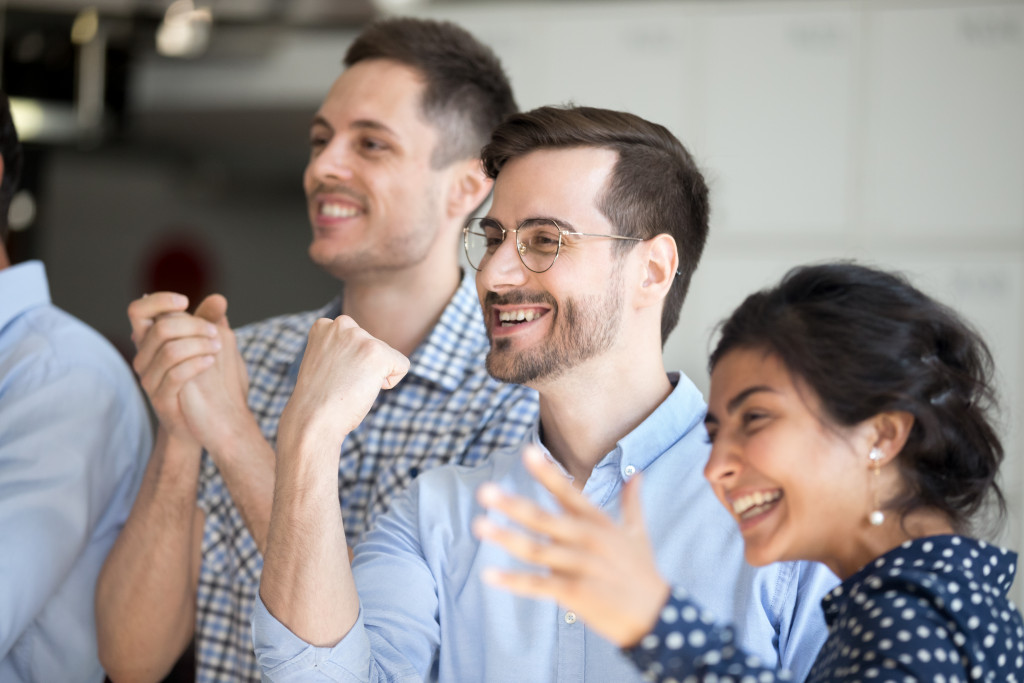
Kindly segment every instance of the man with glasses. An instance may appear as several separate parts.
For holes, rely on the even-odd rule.
[[[708,232],[706,183],[685,148],[664,128],[628,114],[589,108],[543,108],[505,119],[482,152],[486,171],[495,181],[493,205],[485,217],[469,221],[463,232],[491,345],[486,364],[492,376],[539,390],[540,420],[525,442],[538,447],[590,501],[615,516],[623,483],[643,471],[643,504],[661,575],[699,596],[720,618],[738,625],[739,642],[764,659],[806,675],[826,634],[817,601],[836,581],[828,572],[805,563],[788,563],[755,570],[744,562],[742,537],[701,476],[708,452],[702,395],[684,375],[665,372],[660,349],[674,326]],[[522,569],[502,548],[478,542],[471,530],[476,517],[487,514],[477,501],[478,488],[486,482],[554,508],[552,497],[529,475],[520,458],[521,447],[507,449],[476,468],[442,467],[421,476],[357,547],[351,566],[345,548],[344,521],[330,490],[339,445],[382,390],[397,386],[409,365],[404,356],[344,318],[318,321],[313,327],[294,393],[281,419],[274,503],[253,636],[265,680],[630,681],[640,677],[618,650],[555,603],[518,598],[482,582],[483,569]],[[502,525],[502,519],[488,514],[481,524]],[[654,585],[636,576],[638,592]]]
[[[463,223],[488,196],[492,182],[482,172],[478,154],[493,128],[516,107],[508,80],[494,54],[464,30],[447,22],[401,18],[379,21],[361,32],[344,57],[345,69],[332,86],[310,126],[309,159],[303,181],[312,233],[309,257],[341,283],[339,297],[319,310],[276,317],[231,332],[226,322],[223,297],[210,297],[191,316],[184,313],[188,302],[173,293],[155,293],[133,302],[129,309],[138,354],[133,362],[161,424],[140,496],[99,580],[97,608],[101,657],[114,681],[160,680],[194,636],[198,682],[259,680],[251,634],[251,615],[262,567],[274,487],[274,443],[280,440],[277,422],[292,390],[310,327],[317,318],[344,315],[409,357],[412,368],[399,390],[382,395],[359,426],[335,445],[331,488],[335,512],[345,516],[344,542],[355,544],[396,494],[423,472],[443,462],[473,463],[510,444],[520,442],[537,415],[536,394],[531,389],[495,382],[483,366],[488,344],[470,274],[460,273],[459,256]]]

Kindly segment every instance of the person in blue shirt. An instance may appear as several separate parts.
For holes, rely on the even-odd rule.
[[[816,602],[836,581],[830,572],[806,563],[784,563],[757,570],[744,563],[742,537],[700,476],[708,450],[703,421],[706,407],[700,393],[684,375],[664,370],[661,348],[675,324],[708,233],[708,189],[690,154],[667,129],[630,114],[586,107],[545,107],[506,118],[483,151],[484,168],[495,181],[493,203],[485,216],[469,220],[463,232],[490,342],[486,368],[495,378],[536,388],[540,397],[540,418],[524,442],[536,446],[571,486],[600,508],[615,515],[623,483],[643,472],[650,483],[643,494],[658,568],[674,581],[693,586],[707,603],[736,621],[739,641],[768,661],[806,673],[826,633]],[[350,566],[332,483],[340,446],[383,390],[402,382],[409,360],[344,317],[314,323],[293,394],[282,417],[278,443],[275,495],[252,637],[265,681],[632,681],[641,677],[616,646],[579,620],[577,613],[552,603],[519,598],[483,584],[480,570],[493,565],[514,568],[501,550],[476,540],[470,526],[481,511],[476,488],[490,481],[546,506],[556,503],[520,464],[521,444],[499,451],[480,467],[442,467],[420,475],[360,543]]]
[[[1024,620],[1007,595],[1016,571],[1018,554],[971,537],[972,522],[986,510],[1006,512],[996,477],[1004,453],[989,415],[995,407],[991,358],[983,341],[953,312],[896,275],[847,262],[792,269],[779,285],[750,296],[725,323],[711,361],[711,389],[706,424],[713,446],[704,474],[742,532],[750,564],[761,566],[780,561],[813,560],[829,566],[843,581],[821,602],[830,632],[807,681],[1024,681]],[[489,582],[522,595],[556,599],[625,650],[648,681],[803,680],[803,675],[751,657],[733,628],[717,625],[703,594],[659,572],[645,529],[637,481],[624,492],[622,521],[618,524],[566,486],[556,471],[534,453],[526,457],[527,468],[559,499],[563,513],[550,514],[526,500],[483,488],[481,498],[492,513],[503,512],[528,532],[478,525],[481,536],[547,572],[489,570]],[[647,576],[652,590],[636,591],[632,576]]]
[[[116,350],[100,334],[52,304],[43,263],[29,261],[12,265],[6,247],[8,211],[22,165],[22,154],[6,94],[0,91],[0,136],[2,184],[0,188],[0,550],[0,680],[5,683],[100,682],[105,677],[98,658],[94,610],[94,589],[101,566],[129,514],[152,443],[149,415],[131,372]]]

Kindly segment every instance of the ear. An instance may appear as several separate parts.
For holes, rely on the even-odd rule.
[[[493,181],[485,175],[481,161],[477,159],[467,159],[454,162],[450,168],[446,206],[446,213],[449,218],[461,220],[465,218],[485,200],[492,188]]]
[[[675,279],[679,260],[675,241],[668,233],[662,233],[641,243],[638,249],[641,260],[639,274],[640,280],[637,292],[639,306],[648,306],[660,304],[664,301]]]
[[[874,435],[873,447],[878,449],[884,454],[879,464],[883,466],[892,461],[904,447],[914,423],[915,419],[911,413],[904,411],[891,411],[878,414],[871,419]]]

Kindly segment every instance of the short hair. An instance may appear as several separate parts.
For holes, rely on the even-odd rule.
[[[389,18],[374,22],[359,35],[346,52],[343,65],[350,67],[364,60],[377,59],[393,60],[419,71],[426,82],[421,107],[425,119],[436,127],[439,133],[439,141],[430,161],[435,168],[442,168],[458,160],[477,157],[495,126],[508,115],[518,110],[508,78],[494,52],[464,29],[450,22],[411,18]]]
[[[708,189],[703,176],[687,149],[666,128],[629,113],[580,106],[558,107],[547,106],[509,117],[494,132],[482,154],[485,172],[495,179],[506,162],[536,150],[581,147],[607,148],[619,154],[607,187],[598,202],[598,208],[622,235],[648,239],[665,232],[674,239],[679,253],[679,271],[664,302],[661,329],[663,345],[677,324],[692,276],[699,262],[707,239],[709,214]],[[617,247],[622,254],[636,244],[627,242]]]
[[[0,148],[4,164],[2,182],[0,186],[0,245],[6,241],[8,230],[8,215],[11,202],[19,181],[22,169],[23,159],[22,147],[13,121],[8,96],[4,91],[0,89]]]
[[[991,420],[998,407],[992,382],[993,362],[984,340],[950,308],[928,297],[899,275],[847,262],[837,262],[791,269],[777,286],[750,295],[721,326],[721,336],[708,362],[711,369],[733,348],[763,350],[779,358],[792,376],[811,389],[820,400],[826,421],[849,428],[885,411],[906,411],[914,417],[914,426],[896,459],[906,490],[886,505],[904,515],[918,508],[943,511],[957,531],[968,531],[972,517],[994,501],[998,522],[1005,514],[1006,504],[996,479],[1004,451]]]

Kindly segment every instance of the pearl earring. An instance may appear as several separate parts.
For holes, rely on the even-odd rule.
[[[880,509],[878,484],[878,480],[880,476],[880,462],[884,456],[883,452],[877,448],[872,448],[868,455],[871,462],[874,473],[875,484],[874,489],[874,510],[869,514],[868,519],[869,523],[874,526],[878,526],[882,525],[885,519],[885,515]]]

